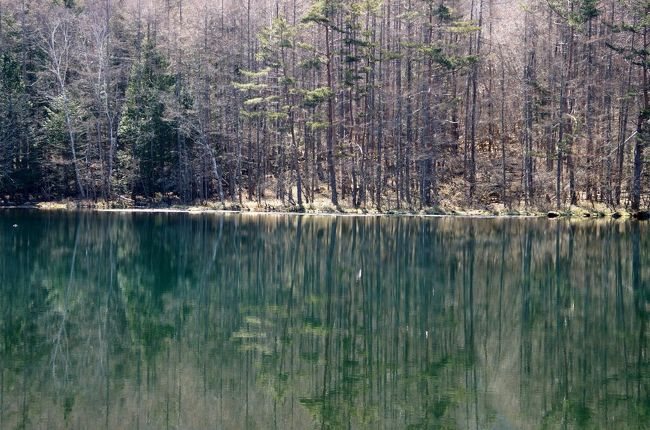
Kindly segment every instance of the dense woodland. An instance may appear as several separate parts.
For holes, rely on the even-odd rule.
[[[273,200],[288,206],[302,206],[326,197],[335,206],[383,209],[436,207],[441,205],[563,208],[575,204],[600,204],[637,210],[650,206],[649,177],[644,151],[650,137],[649,54],[650,1],[644,0],[269,0],[0,0],[0,196],[4,202],[63,199],[104,200],[126,205],[141,201],[220,202],[232,205]]]

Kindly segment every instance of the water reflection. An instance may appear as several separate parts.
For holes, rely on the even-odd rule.
[[[492,220],[329,218],[62,213],[0,212],[0,333],[0,428],[118,428],[153,429],[456,428],[469,429],[502,428],[645,428],[650,420],[650,362],[648,351],[650,300],[650,242],[647,225],[632,223],[575,223],[540,220]]]

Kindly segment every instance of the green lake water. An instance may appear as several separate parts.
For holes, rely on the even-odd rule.
[[[58,212],[0,210],[0,429],[324,429],[575,429],[650,429],[650,227],[635,222],[465,219],[373,218]]]

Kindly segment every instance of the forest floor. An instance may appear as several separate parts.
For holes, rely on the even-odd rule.
[[[498,203],[487,204],[479,208],[465,208],[449,204],[431,208],[403,207],[399,209],[388,206],[384,209],[378,211],[375,207],[358,208],[342,205],[335,207],[328,198],[322,196],[302,206],[284,204],[278,199],[265,199],[259,203],[255,201],[227,201],[223,206],[219,201],[202,202],[186,205],[176,201],[156,200],[142,200],[135,203],[130,201],[76,200],[42,201],[17,205],[10,202],[0,203],[0,208],[29,208],[45,210],[83,210],[129,212],[175,212],[198,213],[235,213],[258,214],[292,214],[340,216],[421,216],[440,217],[444,216],[467,217],[535,217],[587,219],[598,218],[629,219],[636,216],[625,209],[613,209],[598,203],[579,206],[572,206],[559,210],[543,208],[527,208],[523,206],[508,206]]]

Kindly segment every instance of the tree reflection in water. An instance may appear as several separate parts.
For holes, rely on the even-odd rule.
[[[507,220],[352,218],[228,215],[49,213],[6,211],[1,213],[0,302],[2,342],[0,346],[0,428],[89,428],[93,427],[153,429],[254,428],[302,429],[307,428],[640,428],[650,422],[650,367],[647,320],[650,309],[650,241],[647,225],[634,223]]]

